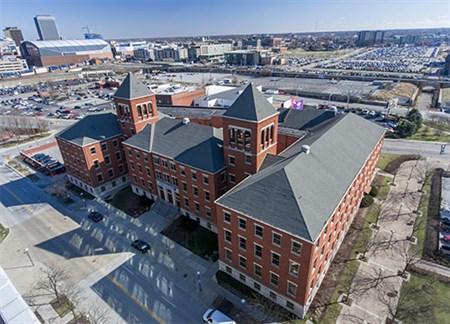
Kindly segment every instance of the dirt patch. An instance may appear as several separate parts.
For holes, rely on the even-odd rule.
[[[435,290],[432,286],[428,284],[423,284],[425,285],[421,285],[423,286],[421,287],[424,292],[430,295],[434,295],[435,294]]]
[[[404,162],[414,160],[419,160],[421,156],[417,155],[401,155],[395,159],[388,164],[385,168],[385,172],[395,175],[398,171],[400,167]]]

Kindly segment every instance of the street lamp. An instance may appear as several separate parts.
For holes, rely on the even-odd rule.
[[[198,288],[200,292],[202,291],[202,287],[201,282],[200,273],[198,270],[196,274],[197,274],[197,276]]]
[[[30,261],[32,266],[34,266],[34,263],[29,253],[29,249],[28,248],[24,248],[23,252],[27,255]]]

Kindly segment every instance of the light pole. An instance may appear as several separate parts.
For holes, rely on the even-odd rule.
[[[334,93],[330,93],[329,95],[328,102],[328,107],[330,104],[331,98],[333,94]]]
[[[24,248],[23,252],[27,255],[30,261],[32,266],[34,266],[34,263],[29,253],[29,249],[28,248]]]
[[[198,288],[200,292],[202,291],[202,287],[201,282],[200,273],[201,272],[197,271],[197,278]]]

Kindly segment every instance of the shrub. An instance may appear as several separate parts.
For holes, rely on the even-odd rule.
[[[372,186],[369,194],[370,196],[374,197],[378,196],[379,190],[376,186]]]
[[[370,206],[374,203],[374,198],[370,195],[365,195],[362,200],[360,205],[360,207],[365,208],[366,208]]]

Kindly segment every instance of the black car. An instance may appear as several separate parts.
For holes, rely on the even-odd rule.
[[[102,221],[104,218],[104,216],[98,212],[96,211],[92,211],[88,214],[88,218],[89,218],[96,223]]]
[[[138,239],[138,240],[133,241],[131,244],[131,246],[135,248],[141,252],[143,253],[147,253],[151,248],[151,247],[147,242]]]

